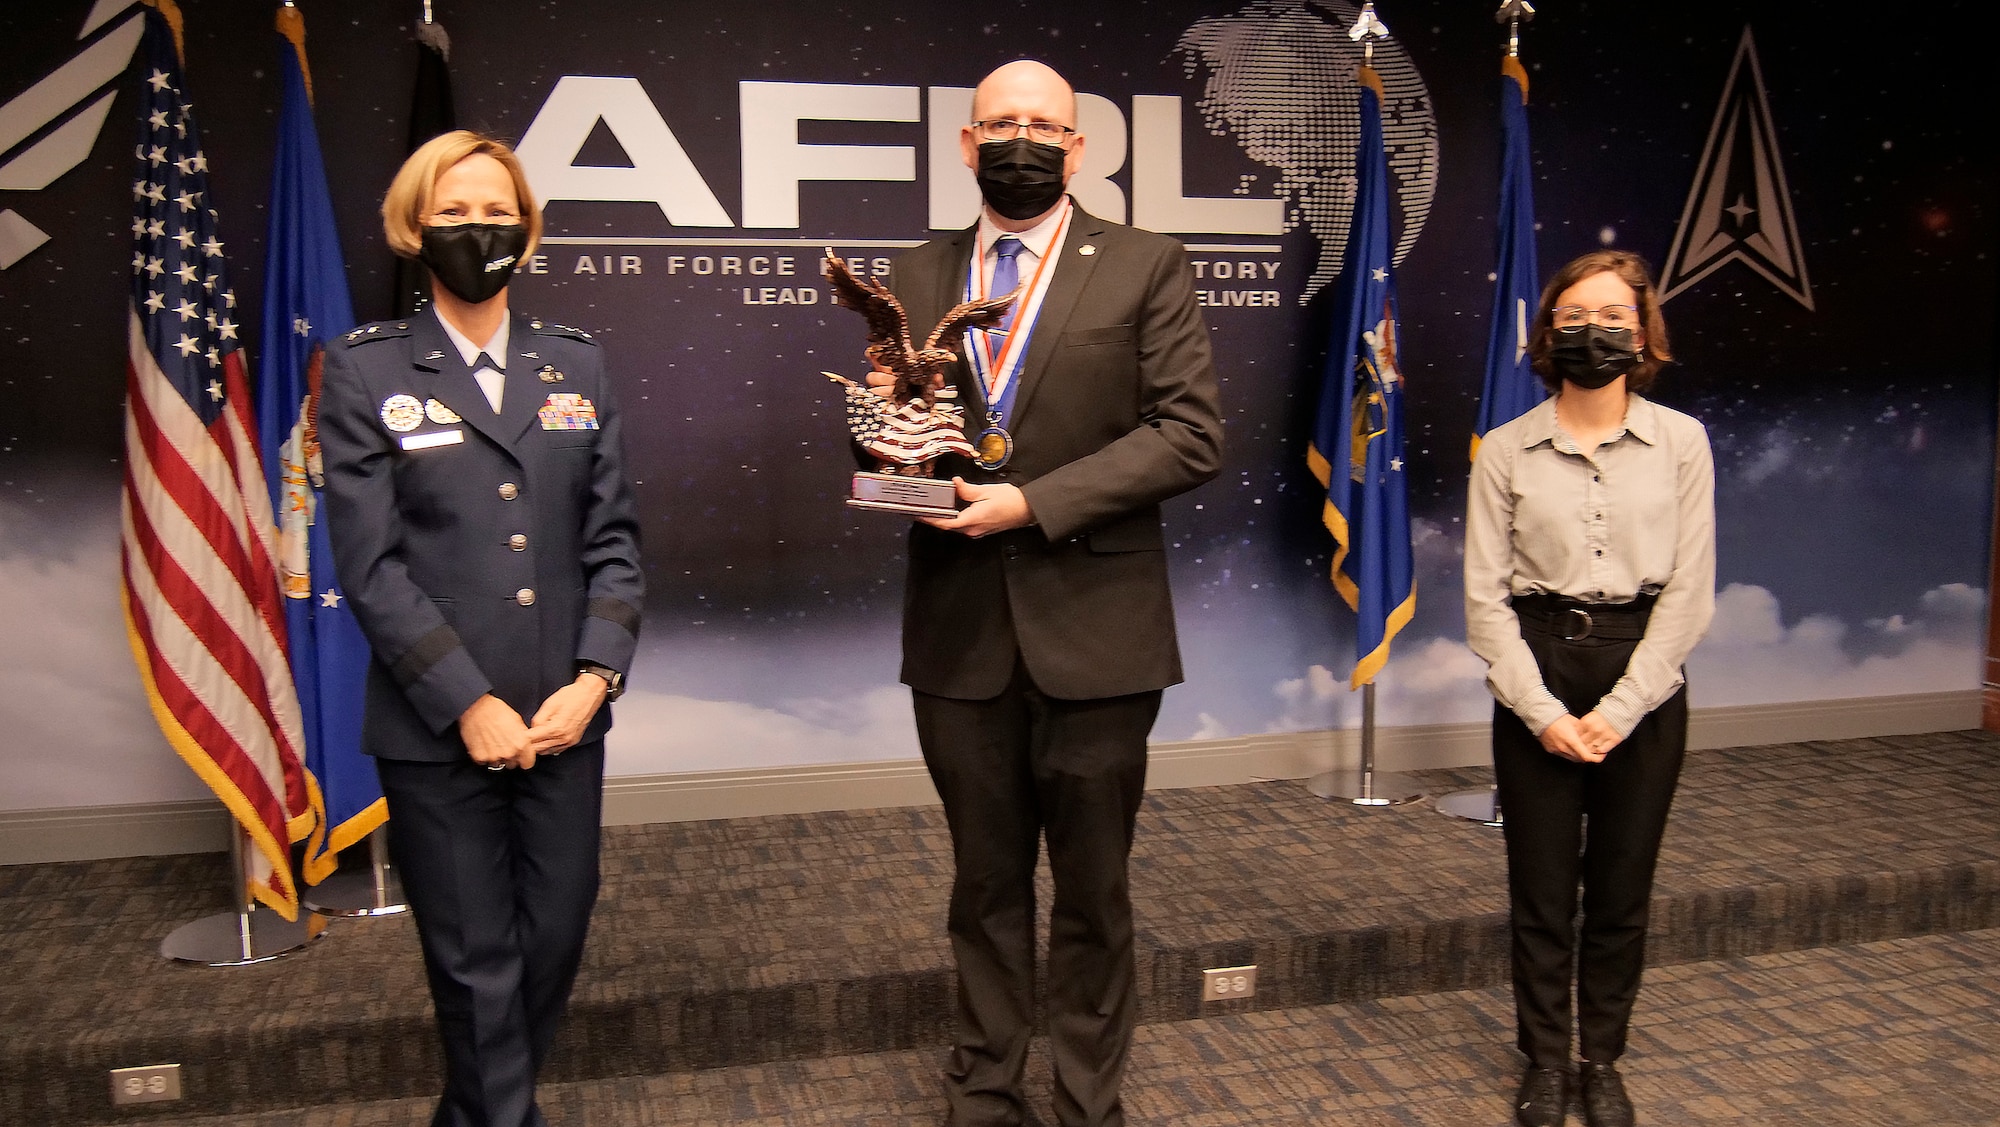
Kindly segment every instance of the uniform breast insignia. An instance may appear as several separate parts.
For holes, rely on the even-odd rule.
[[[438,400],[434,398],[426,401],[424,405],[425,414],[433,423],[444,425],[458,423],[463,421],[461,416]]]
[[[551,393],[538,413],[542,429],[555,431],[599,430],[596,408],[590,400],[578,393]]]
[[[541,381],[547,383],[558,383],[564,381],[565,377],[563,373],[555,369],[554,365],[544,365],[538,373]]]
[[[391,431],[401,433],[416,429],[424,420],[424,406],[418,399],[406,394],[396,394],[385,399],[380,408],[380,416],[384,425]]]

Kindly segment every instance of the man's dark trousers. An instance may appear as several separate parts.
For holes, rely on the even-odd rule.
[[[1041,838],[1046,833],[1053,883],[1047,1009],[1058,1119],[1066,1127],[1118,1127],[1125,1122],[1118,1094],[1136,1018],[1136,966],[1127,863],[1146,773],[1146,739],[1161,706],[1160,690],[1096,700],[1060,700],[1042,694],[1018,662],[1011,684],[996,698],[969,701],[914,693],[915,715],[926,764],[943,801],[952,834],[956,869],[948,925],[959,977],[959,1042],[946,1076],[953,1127],[997,1127],[1025,1122],[1019,1084],[1034,1020],[1034,878]]]

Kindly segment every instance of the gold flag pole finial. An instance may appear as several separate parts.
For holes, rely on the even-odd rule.
[[[1380,79],[1372,67],[1372,60],[1375,38],[1387,38],[1391,33],[1375,12],[1372,0],[1363,4],[1358,18],[1348,31],[1349,38],[1363,46],[1363,61],[1359,80],[1377,90],[1378,97],[1383,96]]]
[[[184,40],[184,19],[181,11],[175,0],[141,0],[142,4],[159,11],[166,20],[172,32],[175,44],[177,58],[184,68],[186,64]]]
[[[1514,77],[1521,88],[1523,102],[1526,103],[1529,83],[1525,69],[1519,61],[1520,23],[1532,21],[1536,13],[1533,4],[1526,0],[1503,0],[1495,16],[1496,22],[1507,24],[1509,29],[1507,51],[1502,63],[1502,74]]]
[[[286,0],[276,13],[275,26],[278,33],[290,42],[296,52],[309,104],[315,104],[314,90],[305,48],[306,33],[302,13],[292,0]]]

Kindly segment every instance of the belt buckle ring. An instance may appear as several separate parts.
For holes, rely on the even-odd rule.
[[[1590,613],[1580,608],[1572,607],[1565,610],[1566,615],[1573,616],[1565,620],[1563,631],[1563,640],[1568,641],[1581,640],[1590,637],[1594,623]],[[1577,619],[1581,620],[1580,629],[1573,630]]]

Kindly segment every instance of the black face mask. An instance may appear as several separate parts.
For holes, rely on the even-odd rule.
[[[1024,136],[1001,142],[985,142],[979,146],[976,180],[984,198],[997,214],[1011,220],[1022,221],[1044,214],[1062,200],[1065,187],[1064,166],[1067,154],[1062,147],[1037,143]]]
[[[1589,325],[1576,332],[1556,331],[1554,344],[1547,356],[1554,373],[1566,381],[1586,390],[1602,388],[1631,371],[1638,364],[1639,356],[1631,344],[1634,335],[1630,330],[1614,332],[1595,325]]]
[[[446,289],[469,304],[480,304],[499,294],[509,284],[513,271],[527,247],[528,231],[524,224],[465,223],[445,226],[422,227],[420,260]]]

